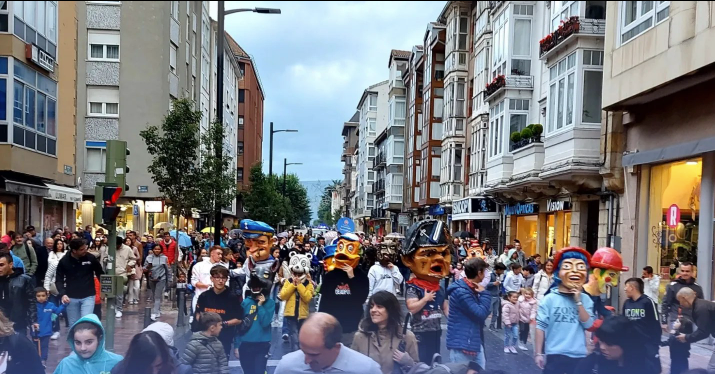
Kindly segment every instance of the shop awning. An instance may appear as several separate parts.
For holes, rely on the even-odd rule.
[[[715,137],[711,137],[694,141],[651,150],[628,154],[623,156],[622,163],[623,167],[631,166],[669,161],[681,159],[696,156],[708,152],[715,151]]]
[[[453,214],[452,217],[452,221],[467,220],[499,220],[501,215],[497,212],[473,212],[475,213]]]
[[[48,196],[48,187],[38,178],[10,172],[11,173],[4,173],[0,174],[3,184],[4,190],[11,193],[23,194],[28,195],[44,197]]]
[[[45,184],[49,189],[49,196],[45,196],[46,199],[60,201],[75,203],[81,203],[83,195],[80,190],[68,187],[51,184]]]

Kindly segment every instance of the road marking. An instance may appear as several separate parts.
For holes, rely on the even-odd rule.
[[[267,365],[267,367],[276,367],[278,364],[280,360],[268,360]],[[229,361],[229,367],[241,367],[240,361]]]

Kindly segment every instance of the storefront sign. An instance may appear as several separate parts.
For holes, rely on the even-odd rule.
[[[399,226],[409,227],[408,226],[410,225],[410,218],[408,214],[407,214],[402,213],[398,215],[398,222]]]
[[[45,197],[47,199],[66,202],[77,203],[81,203],[82,199],[82,192],[76,189],[60,186],[49,184],[47,184],[49,191],[49,195]]]
[[[30,60],[35,64],[40,67],[50,72],[54,72],[55,59],[42,49],[36,45],[32,44],[26,44],[26,58]]]
[[[44,197],[48,196],[48,188],[43,186],[41,187],[19,182],[17,182],[6,179],[5,182],[5,189],[7,192],[30,195]]]
[[[571,210],[571,203],[567,201],[553,200],[548,200],[547,203],[547,211],[549,212],[562,211],[566,211]]]
[[[445,212],[443,207],[439,205],[429,206],[429,214],[434,216],[437,215],[443,215]]]
[[[353,233],[355,230],[355,224],[353,220],[347,217],[341,217],[336,225],[336,228],[339,233],[344,234],[349,233]]]
[[[164,211],[164,202],[162,201],[146,201],[145,204],[145,212],[148,213],[163,213]]]
[[[504,207],[504,212],[505,216],[520,215],[537,214],[539,210],[538,204],[530,203],[518,203],[514,204],[508,205]]]
[[[453,214],[457,215],[458,214],[470,213],[471,211],[471,206],[470,205],[471,199],[467,198],[468,199],[459,200],[453,203]]]
[[[137,186],[138,193],[148,193],[148,186]]]
[[[668,227],[672,229],[677,227],[680,222],[681,217],[681,213],[679,207],[675,204],[673,204],[669,207],[668,212]]]
[[[465,199],[459,200],[453,203],[453,215],[452,219],[456,221],[461,220],[471,220],[476,219],[478,220],[499,219],[496,204],[491,199],[471,197]]]

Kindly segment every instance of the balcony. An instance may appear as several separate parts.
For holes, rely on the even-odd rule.
[[[381,180],[377,180],[373,185],[373,189],[375,194],[384,193],[385,191],[385,180],[383,179],[379,179]]]
[[[543,126],[540,124],[531,124],[519,132],[513,132],[510,136],[510,152],[513,152],[530,144],[535,143],[544,143],[541,136],[543,132]]]
[[[531,183],[541,181],[539,175],[543,167],[545,154],[544,145],[539,139],[532,138],[524,140],[528,143],[514,150],[513,151],[513,167],[512,174],[506,186],[510,187],[517,186],[526,183]]]
[[[534,83],[533,76],[519,75],[499,75],[490,83],[486,85],[485,92],[485,101],[488,102],[492,100],[505,89],[533,89]]]
[[[539,42],[540,50],[540,59],[545,60],[555,55],[572,41],[579,37],[602,37],[605,35],[606,21],[602,19],[589,19],[587,18],[581,19],[577,16],[573,16],[566,21],[562,21],[561,25],[553,32],[547,35]]]
[[[384,153],[380,152],[379,151],[375,157],[374,156],[372,169],[374,170],[378,170],[384,168],[386,165],[386,157]]]

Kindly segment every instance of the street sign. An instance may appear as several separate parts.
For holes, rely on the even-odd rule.
[[[139,206],[136,204],[134,204],[133,207],[133,215],[135,216],[139,216]]]
[[[668,227],[672,229],[676,228],[680,222],[681,217],[681,213],[679,208],[676,204],[672,204],[669,208],[668,210],[667,219]]]
[[[349,233],[353,233],[355,230],[355,224],[353,220],[347,217],[341,217],[336,225],[336,228],[339,233],[344,234]]]

